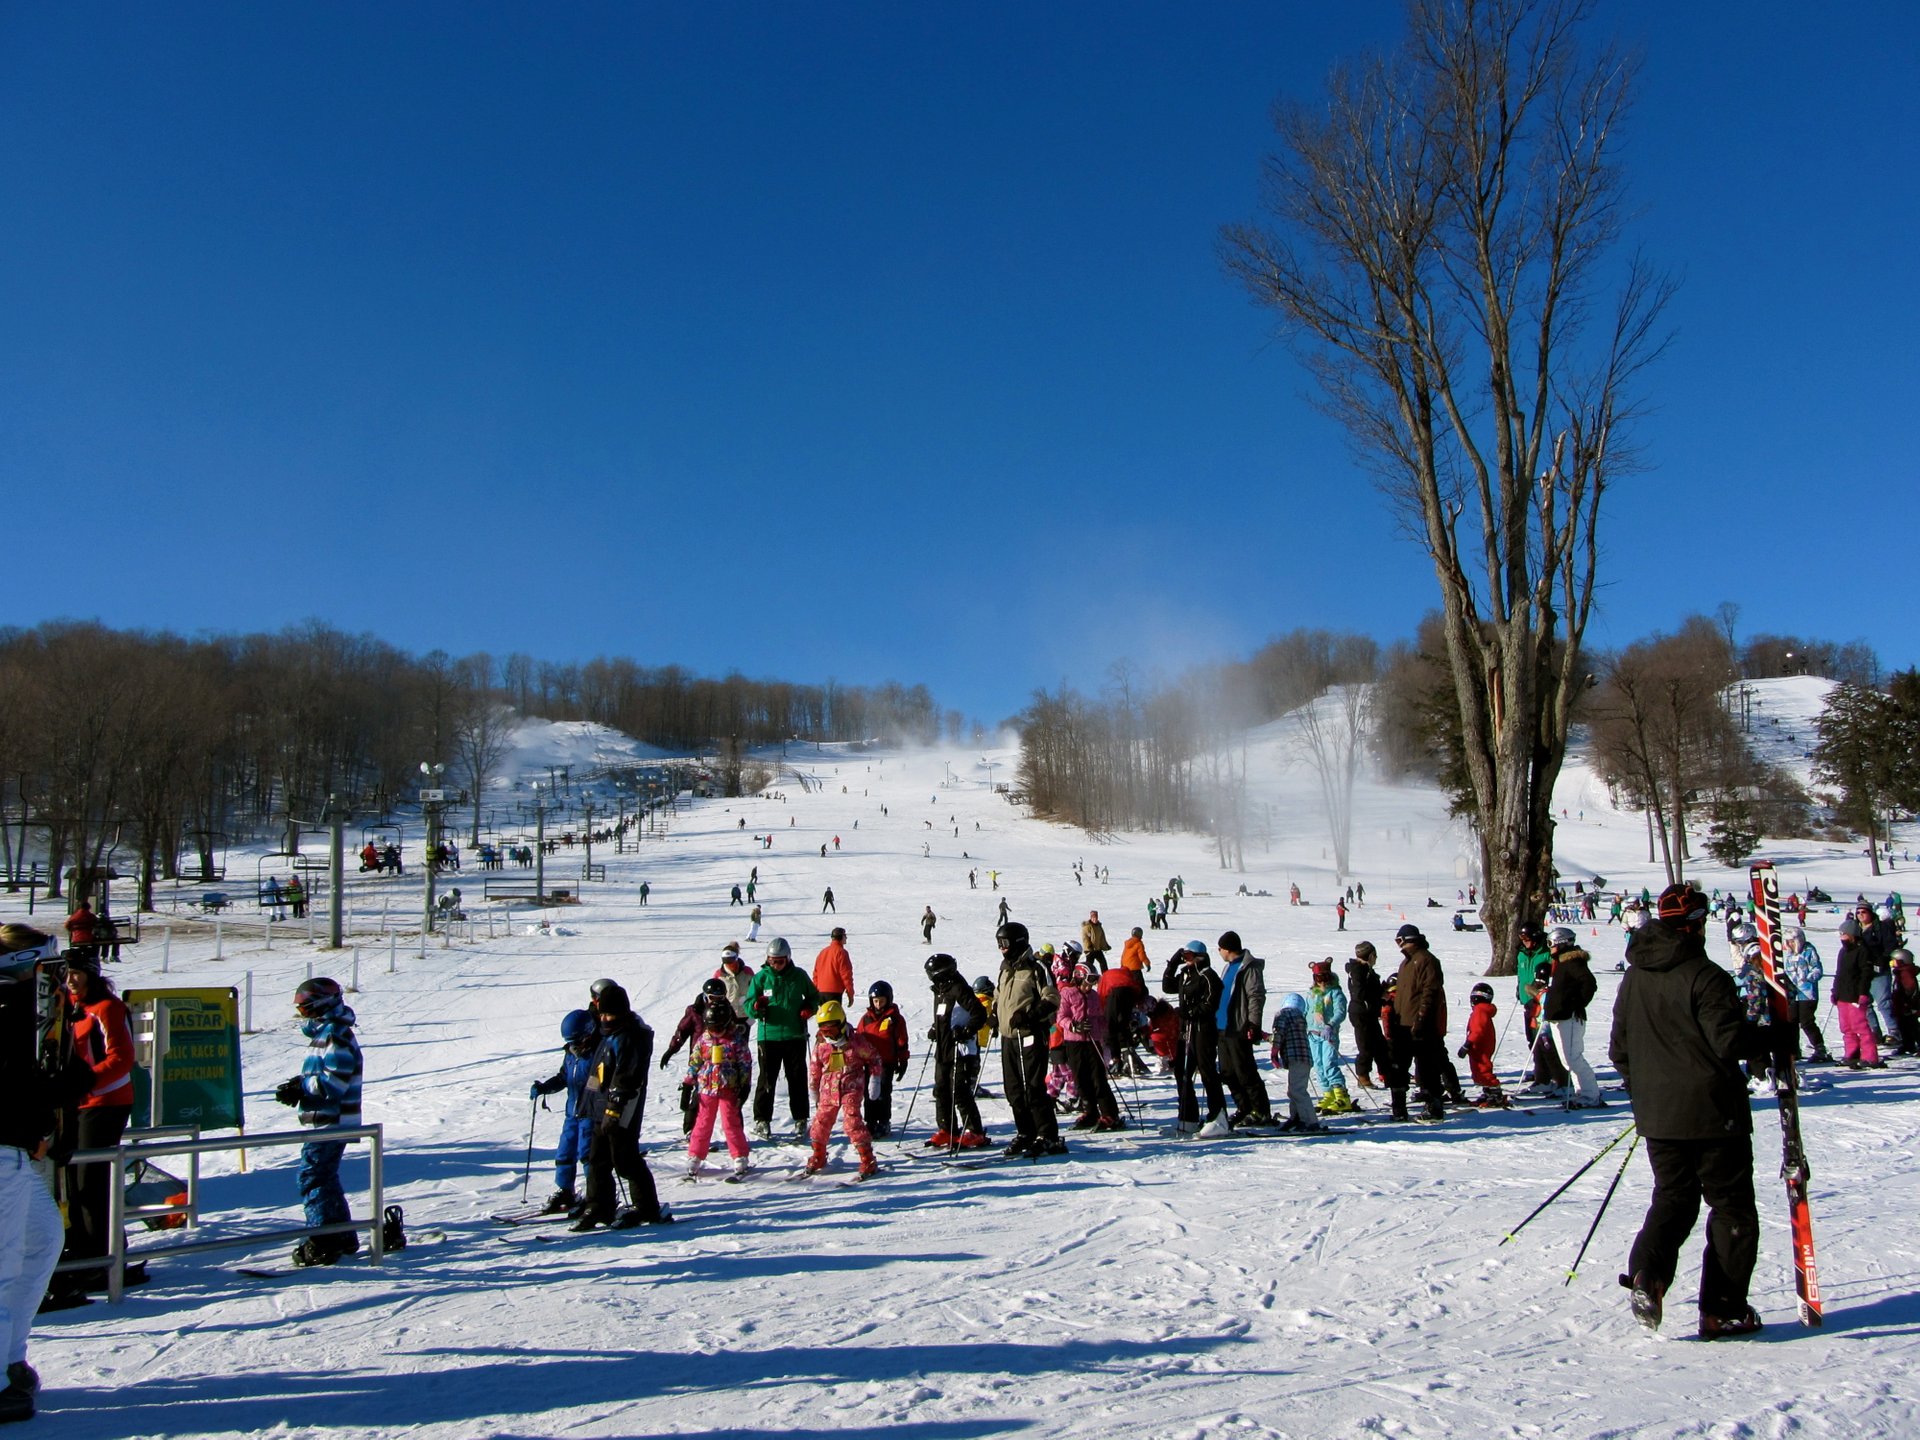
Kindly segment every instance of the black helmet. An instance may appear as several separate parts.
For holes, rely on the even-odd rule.
[[[304,1017],[312,1017],[331,1009],[341,1002],[343,994],[341,986],[333,979],[326,977],[314,977],[303,981],[296,991],[294,1005],[297,1012]]]
[[[995,983],[990,977],[983,975],[973,981],[973,988],[977,993],[990,995],[995,993]]]
[[[1474,1004],[1489,1003],[1493,1000],[1493,988],[1485,981],[1474,984],[1470,993],[1470,999]]]
[[[623,987],[614,982],[608,982],[599,992],[595,1001],[598,1011],[603,1017],[616,1018],[631,1014],[631,1007],[629,997]]]
[[[1024,924],[1016,921],[1007,921],[999,926],[996,932],[996,943],[1003,949],[1017,953],[1030,949],[1030,938],[1028,929]]]
[[[879,980],[870,985],[868,993],[870,999],[879,998],[889,1003],[893,1002],[894,996],[893,988],[887,981]]]
[[[724,1027],[732,1024],[735,1016],[731,1003],[724,994],[708,994],[703,996],[702,1011],[706,1023],[711,1027]]]
[[[924,965],[925,972],[931,982],[939,983],[943,978],[957,973],[958,969],[956,958],[944,953],[938,953],[928,957]]]
[[[716,976],[709,978],[703,982],[701,993],[703,997],[718,997],[724,999],[728,997],[727,986],[723,980]]]

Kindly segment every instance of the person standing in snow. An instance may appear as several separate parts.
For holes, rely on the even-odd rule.
[[[932,990],[934,1019],[926,1035],[933,1046],[933,1073],[936,1132],[925,1142],[928,1148],[983,1148],[990,1143],[985,1136],[974,1094],[980,1070],[979,1032],[988,1024],[989,1011],[974,989],[961,976],[953,956],[935,953],[924,964]]]
[[[822,914],[831,911],[837,911],[832,887],[828,885],[823,892]]]
[[[810,1110],[806,1082],[806,1022],[821,1005],[821,998],[810,979],[792,965],[790,945],[782,936],[769,941],[766,962],[750,984],[747,1003],[747,1016],[758,1021],[757,1079],[754,1094],[753,1136],[764,1141],[772,1139],[771,1126],[776,1080],[785,1075],[794,1136],[804,1135]]]
[[[821,998],[839,998],[844,1004],[851,1003],[854,995],[854,977],[850,955],[845,944],[847,933],[843,927],[836,926],[831,930],[829,941],[817,954],[812,973],[813,986]]]
[[[1347,998],[1334,974],[1332,957],[1311,964],[1311,987],[1307,998],[1307,1032],[1312,1061],[1322,1093],[1317,1111],[1324,1114],[1343,1114],[1356,1109],[1346,1089],[1340,1063],[1340,1028],[1349,1013]]]
[[[595,1005],[601,1037],[591,1065],[589,1091],[598,1109],[589,1155],[585,1192],[572,1229],[580,1233],[604,1226],[623,1228],[642,1223],[671,1223],[672,1215],[660,1205],[651,1172],[636,1143],[646,1102],[647,1070],[654,1044],[654,1033],[632,1009],[626,990],[615,982],[597,986]],[[623,1212],[618,1206],[614,1175],[626,1179],[634,1203]]]
[[[133,1110],[135,1057],[134,1038],[127,1007],[102,973],[97,949],[66,951],[65,989],[75,1058],[65,1077],[75,1086],[68,1096],[78,1104],[75,1140],[77,1149],[111,1149],[119,1146]],[[97,1162],[67,1168],[68,1224],[66,1259],[104,1259],[110,1248],[111,1165]],[[105,1269],[62,1274],[55,1284],[62,1290],[79,1291],[106,1288]]]
[[[1419,928],[1411,924],[1403,924],[1396,933],[1395,942],[1403,956],[1393,1001],[1407,1054],[1395,1056],[1395,1066],[1401,1085],[1395,1092],[1395,1112],[1405,1114],[1405,1083],[1409,1072],[1415,1076],[1423,1103],[1422,1122],[1437,1123],[1445,1119],[1444,1038],[1446,1015],[1443,971]]]
[[[1557,926],[1549,932],[1548,943],[1553,962],[1552,977],[1541,1007],[1542,1020],[1552,1033],[1555,1050],[1572,1078],[1573,1089],[1566,1103],[1569,1109],[1598,1108],[1604,1105],[1596,1075],[1584,1054],[1586,1007],[1592,1000],[1597,988],[1589,967],[1587,951],[1579,947],[1572,929]]]
[[[1787,932],[1783,970],[1786,983],[1794,1008],[1795,1019],[1811,1047],[1808,1064],[1831,1064],[1831,1058],[1824,1041],[1824,1036],[1818,1024],[1819,988],[1824,975],[1821,957],[1817,948],[1807,941],[1804,930],[1796,926]]]
[[[921,920],[923,935],[923,943],[930,944],[932,934],[937,923],[937,917],[929,904],[924,910]]]
[[[49,1179],[61,1097],[57,1081],[42,1066],[32,1046],[17,1039],[37,1007],[32,967],[26,966],[0,979],[0,1012],[5,1014],[7,1043],[0,1046],[0,1344],[5,1344],[6,1384],[0,1391],[0,1423],[30,1420],[35,1413],[40,1378],[27,1359],[30,1328],[58,1264],[62,1243],[62,1222]],[[21,958],[17,950],[7,958],[17,963]],[[43,934],[35,945],[48,942]]]
[[[1060,985],[1057,1021],[1061,1033],[1065,1060],[1073,1074],[1079,1099],[1079,1115],[1075,1130],[1121,1130],[1117,1103],[1101,1061],[1097,1038],[1104,1022],[1091,968],[1082,961],[1073,965],[1066,981]]]
[[[887,981],[879,980],[869,987],[867,1008],[860,1020],[858,1030],[873,1046],[881,1064],[869,1081],[865,1104],[865,1120],[873,1139],[887,1139],[891,1133],[892,1094],[894,1086],[904,1075],[910,1058],[905,1019],[895,1003],[893,989]]]
[[[878,1173],[871,1137],[862,1112],[871,1077],[879,1071],[882,1061],[867,1037],[847,1027],[843,1006],[835,999],[822,1000],[817,1015],[817,1033],[808,1064],[809,1085],[815,1104],[810,1134],[812,1149],[805,1168],[810,1172],[822,1171],[827,1163],[826,1147],[838,1119],[859,1156],[859,1177],[864,1180]]]
[[[997,928],[996,942],[1003,958],[995,992],[1006,1097],[1017,1133],[1006,1152],[1010,1158],[1067,1153],[1059,1135],[1056,1111],[1047,1093],[1048,1035],[1060,1000],[1051,975],[1032,950],[1026,925],[1008,921]]]
[[[1840,939],[1831,994],[1842,1038],[1844,1059],[1848,1069],[1884,1068],[1885,1063],[1880,1057],[1871,1022],[1870,980],[1872,959],[1863,941],[1863,929],[1857,919],[1850,917],[1841,921],[1839,928]]]
[[[1657,1329],[1683,1244],[1693,1228],[1703,1197],[1709,1208],[1699,1292],[1699,1333],[1706,1339],[1751,1334],[1762,1326],[1747,1297],[1758,1248],[1759,1223],[1753,1185],[1750,1105],[1741,1062],[1745,1011],[1731,976],[1708,957],[1704,942],[1707,901],[1690,886],[1678,883],[1661,892],[1655,918],[1645,925],[1629,954],[1628,969],[1616,996],[1609,1053],[1629,1090],[1635,1123],[1644,1140],[1654,1180],[1653,1195],[1622,1280],[1632,1291],[1632,1310],[1645,1326]]]
[[[561,1133],[555,1152],[555,1191],[542,1208],[543,1215],[565,1213],[580,1203],[574,1187],[579,1164],[589,1155],[594,1119],[586,1092],[590,1076],[591,1060],[598,1043],[597,1026],[588,1011],[576,1009],[564,1016],[560,1027],[563,1049],[560,1069],[548,1078],[532,1082],[529,1099],[537,1099],[564,1089],[566,1094]]]
[[[1393,1088],[1390,1050],[1381,1027],[1381,1009],[1384,997],[1382,982],[1375,968],[1378,952],[1371,942],[1361,941],[1354,946],[1354,956],[1345,966],[1348,978],[1349,1014],[1356,1045],[1355,1074],[1358,1085],[1366,1089],[1375,1088],[1368,1071],[1377,1070],[1382,1088]]]
[[[303,981],[294,995],[294,1007],[310,1046],[299,1075],[282,1082],[274,1094],[280,1103],[298,1108],[300,1123],[320,1130],[361,1124],[362,1055],[353,1030],[356,1018],[337,982],[325,976]],[[303,1146],[299,1180],[308,1225],[315,1227],[345,1225],[352,1218],[338,1174],[346,1141],[316,1139]],[[295,1266],[329,1265],[360,1248],[357,1233],[350,1231],[310,1235],[292,1252]]]
[[[1110,947],[1104,927],[1099,918],[1097,910],[1093,910],[1081,927],[1081,942],[1088,962],[1097,975],[1107,968],[1106,955]]]
[[[750,1149],[742,1122],[741,1105],[752,1081],[752,1059],[747,1040],[747,1029],[723,994],[708,993],[701,998],[701,1028],[690,1052],[689,1081],[694,1094],[695,1111],[688,1133],[688,1179],[697,1178],[708,1152],[716,1122],[721,1127],[736,1177],[746,1174],[750,1163]]]
[[[1272,1041],[1272,1059],[1276,1069],[1283,1069],[1287,1078],[1289,1116],[1279,1127],[1285,1132],[1318,1131],[1326,1128],[1317,1119],[1310,1094],[1309,1082],[1312,1066],[1306,1015],[1307,999],[1296,992],[1285,995],[1273,1018]]]
[[[748,943],[756,943],[759,938],[759,930],[762,923],[762,907],[756,903],[750,908],[749,919]]]
[[[1465,1042],[1457,1053],[1459,1058],[1468,1059],[1472,1079],[1481,1087],[1475,1105],[1481,1109],[1511,1108],[1492,1064],[1498,1036],[1492,1021],[1497,1013],[1492,987],[1483,981],[1475,984],[1470,994],[1471,1010]]]
[[[1174,1058],[1177,1098],[1177,1119],[1172,1134],[1217,1139],[1230,1133],[1218,1065],[1218,1026],[1216,1017],[1225,992],[1219,975],[1212,970],[1210,954],[1202,941],[1191,940],[1168,961],[1162,980],[1162,992],[1179,997],[1179,1027]],[[1201,1080],[1207,1104],[1206,1117],[1202,1120],[1194,1087],[1196,1072]]]
[[[1236,931],[1228,930],[1218,937],[1216,947],[1224,968],[1221,977],[1223,993],[1216,1014],[1220,1069],[1223,1080],[1234,1099],[1236,1110],[1228,1119],[1231,1126],[1273,1124],[1270,1101],[1257,1067],[1255,1046],[1264,1036],[1265,1004],[1264,961],[1245,950]]]

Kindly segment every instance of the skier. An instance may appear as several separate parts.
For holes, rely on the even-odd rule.
[[[845,942],[848,934],[843,927],[836,926],[830,932],[829,942],[817,954],[812,973],[813,985],[821,998],[840,998],[844,1004],[851,1003],[855,993],[852,963]]]
[[[754,976],[747,968],[738,942],[730,942],[723,948],[720,965],[711,977],[724,982],[724,994],[738,1017],[745,1016],[747,996]]]
[[[585,1194],[574,1212],[573,1232],[586,1232],[603,1226],[625,1228],[642,1223],[671,1223],[671,1213],[660,1205],[651,1173],[636,1143],[646,1100],[647,1069],[655,1034],[632,1009],[626,990],[615,982],[599,986],[595,1003],[601,1038],[592,1060],[589,1085],[590,1099],[599,1108],[589,1152]],[[623,1210],[616,1205],[615,1174],[628,1181],[633,1204]]]
[[[1118,1116],[1118,1107],[1101,1060],[1097,1037],[1106,1022],[1095,988],[1092,969],[1084,963],[1076,963],[1059,989],[1058,1023],[1064,1058],[1073,1075],[1079,1100],[1079,1116],[1074,1129],[1114,1131],[1124,1127]]]
[[[762,923],[762,907],[756,903],[751,907],[749,915],[748,943],[756,943],[759,938],[759,930]]]
[[[274,1094],[280,1103],[298,1108],[300,1124],[321,1128],[361,1124],[362,1055],[353,1030],[356,1018],[337,982],[325,976],[302,981],[294,995],[294,1007],[310,1045],[299,1075],[282,1082]],[[314,1139],[303,1146],[299,1179],[308,1225],[315,1227],[346,1225],[352,1218],[338,1174],[345,1141]],[[360,1248],[357,1233],[349,1231],[310,1235],[292,1252],[295,1266],[329,1265]]]
[[[821,1005],[821,998],[810,979],[792,965],[790,945],[783,937],[776,937],[769,942],[766,961],[752,981],[748,993],[747,1014],[759,1022],[757,1037],[757,1075],[754,1097],[753,1137],[763,1141],[772,1140],[771,1124],[776,1080],[785,1075],[794,1138],[805,1135],[809,1111],[805,1075],[806,1037],[805,1023]]]
[[[658,1069],[666,1071],[683,1045],[689,1044],[703,1031],[706,1021],[706,1001],[711,996],[728,997],[728,981],[718,974],[703,982],[701,991],[686,1007],[658,1061]],[[679,1095],[683,1134],[691,1134],[698,1106],[693,1076],[690,1069],[680,1082]],[[689,1052],[689,1066],[697,1058]]]
[[[1544,966],[1550,971],[1550,956],[1541,927],[1532,921],[1523,921],[1517,929],[1516,962],[1516,998],[1520,1005],[1524,1032],[1530,1056],[1534,1057],[1533,1068],[1522,1093],[1542,1093],[1556,1084],[1556,1078],[1536,1048],[1539,1032],[1539,1012],[1545,986],[1535,987]]]
[[[1842,1036],[1844,1061],[1849,1069],[1884,1068],[1886,1063],[1880,1057],[1870,1018],[1871,1012],[1870,978],[1873,962],[1863,938],[1863,928],[1856,918],[1850,917],[1841,921],[1839,928],[1840,939],[1831,994]]]
[[[865,1035],[847,1030],[843,1006],[835,998],[821,1001],[817,1014],[817,1034],[808,1062],[809,1086],[816,1104],[811,1127],[812,1150],[805,1169],[816,1173],[827,1166],[826,1147],[838,1119],[860,1158],[859,1177],[864,1180],[879,1172],[870,1135],[861,1111],[871,1077],[878,1072],[883,1061]]]
[[[988,1024],[989,1011],[975,990],[961,978],[956,961],[950,955],[934,954],[924,964],[932,990],[935,1018],[926,1035],[933,1046],[935,1132],[925,1143],[928,1148],[982,1148],[991,1144],[984,1133],[974,1093],[980,1070],[979,1031]]]
[[[1322,1092],[1317,1108],[1320,1114],[1344,1114],[1356,1108],[1346,1089],[1340,1065],[1340,1028],[1349,1011],[1347,999],[1334,973],[1332,957],[1311,964],[1311,986],[1307,1001],[1307,1033],[1312,1061]]]
[[[1660,894],[1655,918],[1645,925],[1629,954],[1628,969],[1616,997],[1609,1053],[1629,1089],[1636,1126],[1645,1142],[1654,1180],[1653,1196],[1621,1281],[1631,1289],[1633,1313],[1649,1328],[1658,1328],[1682,1245],[1693,1227],[1703,1197],[1710,1207],[1699,1291],[1699,1334],[1706,1339],[1752,1334],[1762,1325],[1746,1296],[1757,1253],[1759,1223],[1753,1191],[1751,1125],[1747,1086],[1740,1067],[1744,1015],[1732,978],[1709,958],[1703,941],[1706,899],[1686,884],[1675,884]]]
[[[832,887],[828,885],[823,892],[822,914],[831,911],[837,911]]]
[[[1149,928],[1163,928],[1163,918],[1159,909],[1157,900],[1150,896],[1147,902],[1147,909],[1149,920]]]
[[[1903,946],[1894,950],[1890,957],[1894,980],[1893,1001],[1899,1026],[1899,1055],[1920,1055],[1920,973],[1916,968],[1911,952]]]
[[[892,1092],[895,1084],[904,1076],[909,1060],[909,1047],[905,1019],[895,1003],[893,989],[887,981],[879,980],[869,987],[867,1008],[858,1025],[858,1031],[872,1044],[880,1063],[869,1082],[865,1102],[865,1121],[874,1139],[889,1138],[891,1131]]]
[[[1356,1047],[1354,1070],[1358,1085],[1366,1090],[1376,1088],[1369,1076],[1369,1070],[1377,1070],[1382,1087],[1393,1088],[1390,1051],[1381,1028],[1380,1014],[1383,997],[1383,986],[1375,968],[1378,953],[1371,942],[1361,941],[1354,947],[1354,958],[1346,963],[1350,997],[1349,1007]]]
[[[932,934],[937,923],[937,917],[928,904],[924,910],[921,923],[923,934],[923,943],[930,944]]]
[[[1506,1097],[1493,1066],[1493,1058],[1498,1036],[1492,1021],[1497,1014],[1492,987],[1484,981],[1475,984],[1470,994],[1471,1010],[1465,1041],[1457,1052],[1458,1058],[1468,1059],[1472,1079],[1481,1087],[1475,1105],[1481,1109],[1510,1108],[1511,1103]]]
[[[530,1099],[537,1099],[564,1089],[567,1093],[560,1137],[555,1152],[555,1192],[542,1207],[541,1214],[563,1214],[580,1203],[574,1187],[579,1163],[585,1159],[590,1148],[594,1119],[586,1094],[592,1057],[599,1040],[593,1017],[584,1009],[575,1009],[562,1018],[560,1030],[564,1050],[559,1070],[548,1079],[534,1081],[530,1089]]]
[[[1092,910],[1081,928],[1081,940],[1088,962],[1098,974],[1107,968],[1106,955],[1110,947],[1106,933],[1096,910]]]
[[[1144,975],[1153,969],[1144,944],[1142,928],[1137,926],[1131,928],[1128,938],[1122,948],[1120,964],[1122,968],[1136,975],[1143,991],[1145,987]]]
[[[651,887],[649,882],[642,881],[638,889],[639,901],[642,908],[647,907]]]
[[[688,1179],[697,1178],[709,1150],[716,1121],[720,1124],[737,1179],[749,1170],[750,1149],[742,1123],[741,1106],[752,1080],[752,1060],[746,1037],[747,1029],[723,994],[709,992],[702,997],[702,1028],[690,1054],[689,1081],[695,1094],[696,1112],[688,1133]]]
[[[1344,931],[1347,912],[1347,906],[1344,898],[1337,898],[1334,907],[1337,920],[1337,930]]]
[[[1230,1133],[1218,1067],[1218,1029],[1216,1017],[1224,992],[1220,977],[1212,970],[1210,954],[1202,941],[1192,940],[1168,961],[1162,980],[1162,992],[1178,997],[1180,1025],[1174,1056],[1178,1118],[1169,1133],[1176,1137],[1222,1138]],[[1208,1110],[1203,1123],[1193,1086],[1196,1071],[1201,1079]]]
[[[1301,994],[1295,992],[1284,995],[1272,1021],[1272,1060],[1276,1069],[1285,1068],[1290,1115],[1279,1127],[1284,1132],[1319,1131],[1326,1128],[1317,1120],[1309,1089],[1309,1077],[1313,1068],[1306,1015],[1307,1001]]]
[[[738,884],[734,884],[730,891],[730,907],[744,905],[742,887]]]
[[[1402,924],[1394,938],[1402,956],[1393,1003],[1400,1030],[1394,1038],[1401,1041],[1405,1053],[1394,1054],[1397,1086],[1394,1092],[1396,1117],[1405,1116],[1405,1082],[1410,1072],[1416,1077],[1424,1108],[1420,1118],[1425,1124],[1444,1121],[1445,1082],[1443,1073],[1445,1018],[1444,975],[1422,932],[1413,924]]]
[[[1004,926],[1008,923],[1010,911],[1008,901],[1003,897],[998,903],[997,926]]]
[[[1542,1003],[1541,1018],[1552,1034],[1555,1051],[1572,1078],[1574,1087],[1566,1103],[1568,1109],[1599,1108],[1605,1105],[1594,1071],[1584,1055],[1586,1009],[1597,989],[1590,970],[1588,953],[1578,946],[1573,930],[1555,926],[1548,934],[1548,944],[1553,963],[1552,978]]]
[[[1818,1024],[1819,986],[1825,975],[1819,950],[1806,939],[1804,928],[1795,927],[1787,932],[1782,970],[1794,1007],[1796,1021],[1812,1048],[1806,1064],[1827,1064],[1833,1062]]]
[[[1096,985],[1104,1021],[1102,1049],[1107,1057],[1109,1072],[1115,1076],[1136,1075],[1145,1073],[1135,1052],[1134,1012],[1146,995],[1144,979],[1140,972],[1118,965],[1101,974]]]
[[[1216,947],[1224,968],[1221,977],[1223,993],[1216,1012],[1220,1069],[1223,1080],[1234,1099],[1236,1108],[1228,1122],[1231,1127],[1246,1125],[1264,1126],[1274,1124],[1269,1098],[1257,1067],[1254,1046],[1265,1036],[1262,1028],[1265,1002],[1264,961],[1244,950],[1238,933],[1230,930],[1218,936]]]
[[[1044,964],[1034,955],[1026,925],[1008,921],[997,928],[996,943],[1003,957],[996,992],[1005,1094],[1017,1133],[1006,1152],[1009,1158],[1067,1153],[1065,1144],[1059,1137],[1056,1113],[1046,1094],[1047,1035],[1059,1002],[1058,993]]]

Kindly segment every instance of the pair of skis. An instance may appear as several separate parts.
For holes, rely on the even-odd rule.
[[[1791,1047],[1777,1047],[1773,1075],[1774,1091],[1782,1129],[1783,1153],[1781,1172],[1787,1191],[1800,1322],[1807,1327],[1821,1327],[1823,1318],[1808,1196],[1810,1173],[1802,1142],[1798,1104],[1799,1081]],[[1791,1028],[1794,1022],[1792,997],[1781,971],[1784,954],[1779,888],[1773,865],[1763,862],[1749,867],[1755,926],[1761,949],[1760,970],[1774,994],[1772,1001],[1773,1023]]]

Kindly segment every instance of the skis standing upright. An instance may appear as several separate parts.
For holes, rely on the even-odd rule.
[[[1774,1091],[1782,1129],[1783,1151],[1781,1174],[1786,1184],[1800,1318],[1802,1325],[1819,1328],[1824,1320],[1815,1256],[1808,1193],[1810,1174],[1802,1142],[1798,1105],[1798,1078],[1791,1045],[1775,1053]],[[1775,994],[1773,1008],[1776,1024],[1793,1025],[1792,1004],[1781,970],[1783,928],[1777,879],[1773,865],[1763,862],[1749,867],[1755,926],[1760,943],[1762,972]]]

